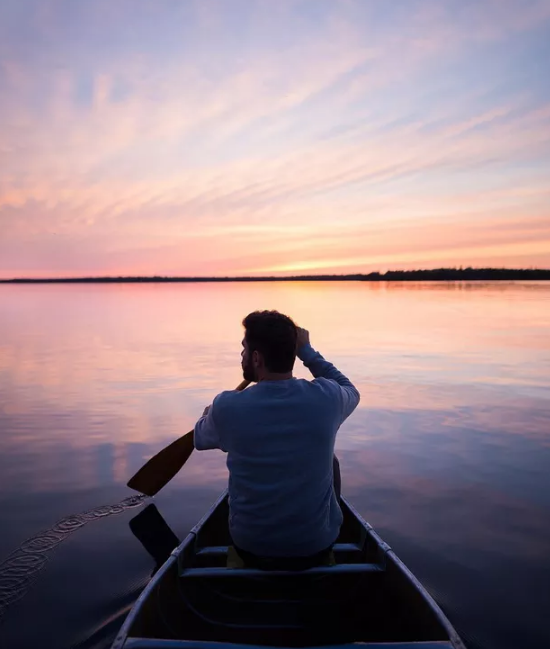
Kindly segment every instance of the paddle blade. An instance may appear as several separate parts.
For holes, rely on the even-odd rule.
[[[169,482],[180,470],[194,450],[193,431],[190,432],[176,440],[147,461],[147,463],[128,481],[127,486],[148,496],[153,496]]]
[[[148,553],[152,556],[156,563],[155,572],[159,569],[162,564],[167,560],[173,550],[180,544],[180,540],[169,526],[154,504],[150,504],[129,522],[130,529]]]

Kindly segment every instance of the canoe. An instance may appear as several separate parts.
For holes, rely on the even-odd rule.
[[[343,497],[341,504],[345,520],[334,548],[335,565],[311,568],[303,571],[263,570],[227,567],[227,556],[231,541],[228,528],[228,496],[226,490],[217,501],[154,575],[130,611],[111,649],[251,649],[270,646],[285,647],[318,647],[342,649],[358,645],[370,649],[465,649],[464,644],[441,609],[420,583],[372,528]]]

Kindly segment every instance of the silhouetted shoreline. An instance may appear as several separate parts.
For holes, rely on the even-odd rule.
[[[275,282],[318,281],[467,281],[483,281],[550,280],[550,269],[516,269],[470,268],[457,269],[449,268],[425,270],[414,270],[406,271],[402,270],[388,271],[384,273],[374,272],[366,274],[332,274],[298,275],[281,277],[275,276],[256,277],[246,276],[209,277],[191,276],[184,277],[174,276],[107,276],[63,278],[26,278],[0,279],[0,283],[22,284],[37,283],[150,283],[173,282]]]

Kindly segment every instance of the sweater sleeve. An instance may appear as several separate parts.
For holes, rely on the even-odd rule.
[[[339,392],[341,396],[341,422],[343,422],[356,408],[360,400],[360,395],[353,383],[331,363],[324,359],[322,355],[307,344],[302,347],[298,352],[298,356],[309,370],[315,378],[324,378],[335,382],[339,387]]]
[[[222,395],[218,395],[214,400],[207,414],[201,417],[196,423],[194,429],[194,445],[197,450],[203,450],[218,449],[226,451],[222,442],[219,428],[216,424],[216,412],[219,406],[219,397]]]

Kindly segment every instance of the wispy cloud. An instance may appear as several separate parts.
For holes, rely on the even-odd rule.
[[[282,3],[236,2],[230,10],[220,1],[185,3],[29,2],[25,12],[12,2],[0,8],[0,276],[127,272],[233,273],[308,269],[363,270],[378,265],[407,266],[473,262],[550,264],[550,239],[544,225],[550,210],[547,178],[550,171],[550,92],[545,81],[544,55],[549,53],[550,5],[549,1],[468,3],[421,1],[383,8],[375,2],[290,0]],[[525,222],[523,240],[517,233]]]

